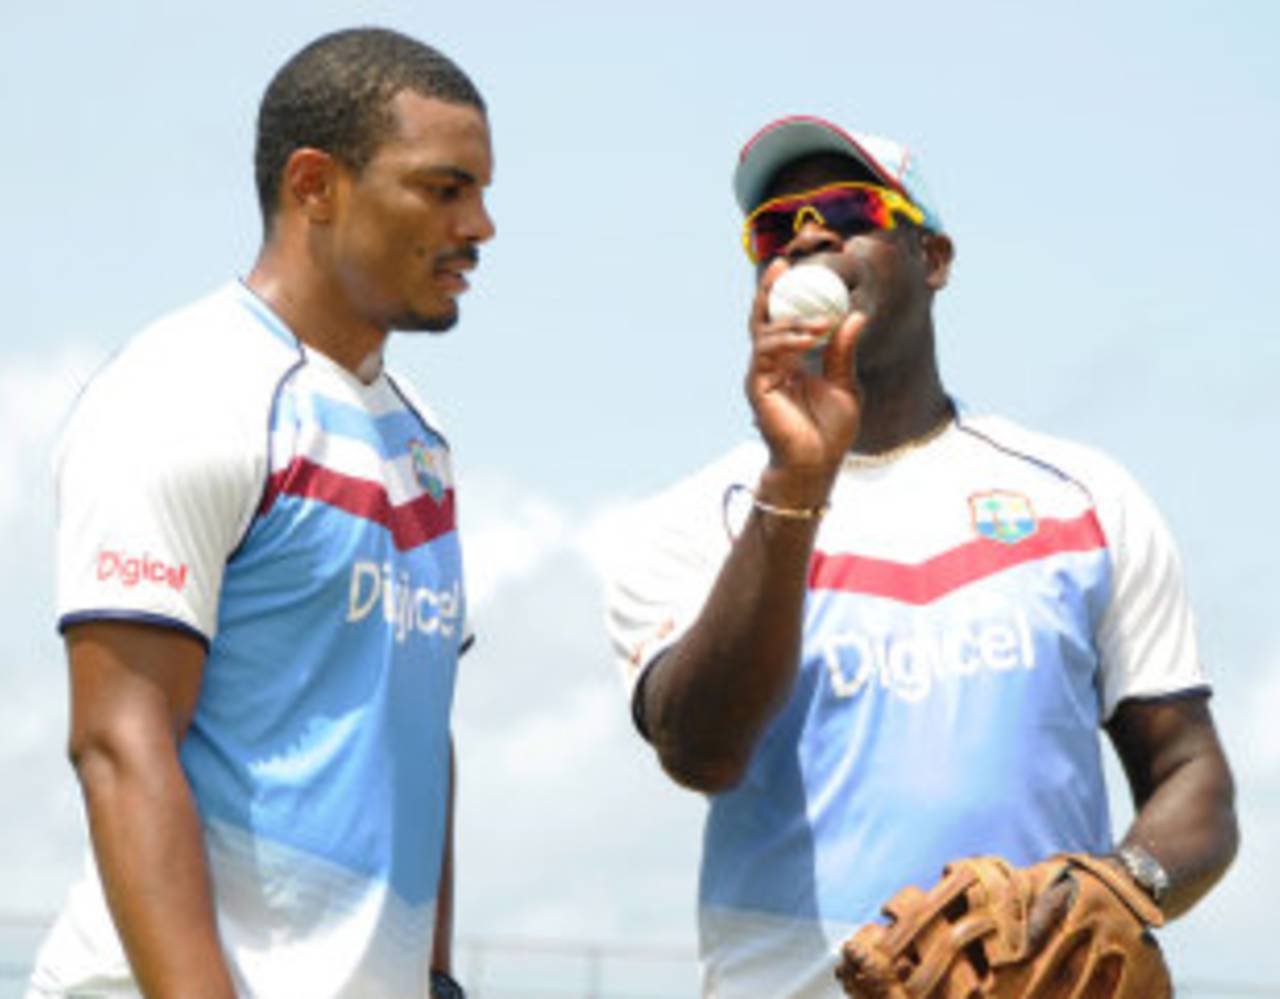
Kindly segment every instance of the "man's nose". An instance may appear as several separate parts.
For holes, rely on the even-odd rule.
[[[459,224],[460,234],[466,241],[472,244],[478,244],[492,239],[496,232],[496,227],[486,204],[481,197],[471,206],[469,211],[464,212]]]
[[[839,252],[843,245],[843,241],[837,233],[815,220],[806,220],[797,230],[795,234],[784,250],[785,257],[791,262],[822,252]]]

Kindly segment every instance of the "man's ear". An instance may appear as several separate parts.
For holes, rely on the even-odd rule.
[[[931,290],[936,292],[945,287],[948,282],[951,266],[955,256],[954,244],[946,234],[924,231],[921,236],[921,246],[926,262],[927,271],[926,276],[927,283]]]
[[[289,157],[284,168],[283,184],[284,208],[297,211],[308,220],[315,223],[324,224],[332,220],[339,171],[337,163],[331,155],[321,150],[309,147],[303,147],[295,150]]]

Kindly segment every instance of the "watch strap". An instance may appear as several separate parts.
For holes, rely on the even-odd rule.
[[[432,999],[465,999],[465,992],[462,986],[447,972],[433,968],[430,972],[430,992]]]

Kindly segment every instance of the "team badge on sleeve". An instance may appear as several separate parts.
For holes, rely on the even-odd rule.
[[[431,451],[425,443],[415,438],[409,441],[409,446],[414,474],[420,486],[438,503],[444,498],[445,486],[442,478],[437,469],[437,462]]]
[[[1028,538],[1036,532],[1038,523],[1029,499],[1021,494],[999,490],[994,490],[971,495],[969,501],[975,530],[980,536],[1007,544],[1013,544]]]

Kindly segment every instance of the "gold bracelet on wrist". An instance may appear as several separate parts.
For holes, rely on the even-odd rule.
[[[753,507],[760,512],[773,516],[785,519],[803,521],[816,521],[821,519],[831,506],[828,502],[815,507],[801,508],[780,506],[761,500],[755,493],[751,493]]]
[[[753,489],[743,483],[735,483],[727,486],[722,499],[722,517],[727,537],[731,543],[736,542],[738,533],[745,522],[745,515],[740,519],[731,516],[730,505],[734,497],[741,494],[750,499],[751,507],[765,515],[795,522],[818,522],[829,509],[830,503],[824,503],[815,507],[803,508],[787,507],[773,504],[759,498]]]

